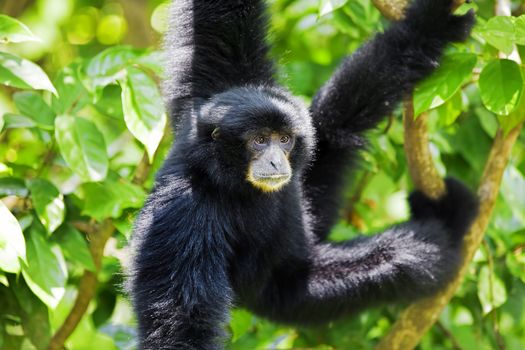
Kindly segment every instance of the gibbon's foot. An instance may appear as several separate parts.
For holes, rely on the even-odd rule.
[[[471,192],[463,183],[453,178],[448,178],[445,180],[446,188],[446,193],[440,198],[436,200],[430,198],[420,191],[415,191],[410,195],[409,200],[412,215],[415,220],[425,220],[430,217],[434,217],[444,223],[445,227],[450,230],[451,238],[452,243],[460,243],[478,213],[479,207],[479,201],[476,195]]]

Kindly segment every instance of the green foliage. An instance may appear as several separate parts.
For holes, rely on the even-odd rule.
[[[0,217],[2,224],[0,231],[0,269],[5,272],[14,273],[20,272],[21,266],[21,260],[26,260],[26,249],[24,237],[22,231],[18,222],[15,218],[2,202],[0,202]]]
[[[29,186],[33,204],[37,216],[46,229],[48,233],[53,233],[62,223],[64,219],[65,207],[62,194],[59,191],[52,183],[44,179],[38,178],[32,181]]]
[[[0,52],[0,83],[10,86],[22,89],[26,89],[47,90],[56,93],[56,91],[49,79],[42,69],[34,63],[28,60],[10,54],[5,52]]]
[[[98,181],[102,180],[106,177],[108,169],[108,159],[104,137],[93,122],[82,117],[66,116],[59,116],[55,121],[55,137],[60,149],[61,153],[69,167],[85,181]]]
[[[44,232],[36,228],[32,228],[29,233],[29,237],[27,243],[27,265],[23,265],[22,274],[25,281],[33,293],[52,310],[56,307],[63,296],[68,275],[65,261],[61,250],[53,244],[47,242]]]
[[[523,80],[519,66],[515,61],[504,59],[492,61],[484,67],[479,79],[480,92],[483,103],[490,111],[500,115],[508,115],[516,108],[523,90]]]
[[[439,107],[454,96],[461,86],[471,78],[472,71],[476,64],[477,58],[475,54],[471,53],[465,53],[462,52],[445,55],[439,67],[432,76],[420,83],[414,93],[414,107],[416,116],[432,108]]]
[[[151,161],[160,142],[163,135],[167,120],[167,118],[160,101],[160,95],[156,88],[155,82],[144,72],[137,68],[131,67],[127,72],[127,76],[120,84],[122,88],[122,95],[124,118],[127,126],[130,131],[146,148],[150,161]]]
[[[33,41],[39,41],[39,39],[22,23],[16,19],[5,15],[0,15],[0,42],[7,43],[11,42],[14,43]]]
[[[1,350],[44,349],[66,318],[80,292],[79,283],[85,270],[98,273],[99,284],[87,311],[65,345],[67,349],[136,349],[136,329],[130,305],[122,290],[122,276],[128,256],[126,249],[134,218],[172,141],[157,81],[162,77],[163,55],[154,49],[160,36],[153,31],[164,28],[168,1],[41,0],[18,6],[0,5],[0,9],[19,9],[19,13],[0,14],[0,346]],[[478,11],[478,26],[469,42],[451,47],[436,72],[416,87],[414,99],[416,115],[429,112],[432,154],[441,174],[453,175],[476,186],[498,127],[508,132],[525,119],[523,65],[514,60],[521,55],[525,59],[525,19],[518,1],[514,2],[517,17],[494,17],[494,0],[478,0],[474,6]],[[440,327],[435,327],[424,337],[420,350],[451,349],[456,342],[463,349],[498,349],[502,341],[508,349],[521,349],[525,341],[525,315],[523,306],[525,283],[525,137],[521,135],[502,183],[499,199],[483,246],[472,263],[465,282],[440,318]],[[340,61],[387,24],[370,0],[272,0],[271,4],[273,53],[280,64],[280,81],[308,102]],[[406,196],[411,188],[404,155],[402,123],[398,112],[372,133],[370,146],[363,154],[362,167],[348,179],[343,216],[332,232],[332,240],[346,240],[407,218]],[[232,311],[228,349],[371,349],[395,321],[398,307],[382,307],[314,329],[293,328],[267,322],[240,308]],[[114,225],[115,231],[105,247],[99,272],[92,251],[97,249],[93,242],[102,223]]]

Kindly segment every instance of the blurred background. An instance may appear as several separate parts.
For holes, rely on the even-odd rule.
[[[37,349],[135,349],[135,323],[128,299],[123,290],[123,270],[128,258],[126,248],[134,220],[173,139],[162,104],[160,88],[164,56],[160,50],[167,19],[168,0],[0,0],[0,350]],[[449,48],[441,68],[414,92],[415,114],[428,113],[432,155],[441,175],[454,175],[476,189],[497,130],[508,133],[525,119],[524,84],[521,58],[525,58],[525,6],[521,0],[511,2],[512,17],[496,17],[494,0],[480,0],[460,8],[460,13],[475,7],[479,19],[469,42]],[[525,135],[521,132],[506,168],[492,220],[461,288],[430,332],[426,334],[418,349],[497,350],[525,348]],[[271,0],[272,21],[270,35],[281,82],[308,102],[342,59],[389,23],[369,0]],[[412,188],[403,148],[403,128],[400,109],[371,133],[371,141],[356,172],[349,174],[341,220],[330,235],[333,240],[347,240],[361,233],[369,234],[408,217],[406,198]],[[227,349],[371,349],[388,331],[402,307],[385,306],[315,329],[297,329],[271,323],[242,310],[233,310]]]

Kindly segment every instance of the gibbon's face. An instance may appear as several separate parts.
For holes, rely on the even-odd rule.
[[[246,180],[255,187],[265,192],[274,192],[279,190],[289,182],[292,176],[292,170],[290,165],[289,156],[295,144],[295,137],[291,132],[279,131],[275,131],[268,129],[263,129],[248,136],[247,147],[251,157],[247,171]]]
[[[294,175],[300,174],[311,158],[315,142],[315,134],[308,111],[299,100],[281,90],[269,88],[260,89],[246,88],[237,88],[220,94],[207,101],[197,110],[196,120],[195,144],[203,146],[204,151],[192,153],[203,157],[194,161],[202,166],[217,183],[233,190],[243,190],[246,185],[265,193],[272,193],[282,190],[292,179]]]

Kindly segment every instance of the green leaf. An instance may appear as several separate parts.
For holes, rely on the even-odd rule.
[[[57,91],[43,70],[37,65],[27,60],[10,54],[5,52],[0,52],[0,83],[5,85],[23,89],[27,89],[46,90],[51,92],[57,95]]]
[[[160,50],[156,50],[154,51],[150,51],[143,54],[134,59],[132,62],[150,70],[159,76],[162,76],[165,70],[166,64],[167,66],[166,59],[166,55],[164,51]]]
[[[492,113],[486,109],[481,106],[475,107],[475,113],[478,117],[480,123],[484,131],[493,139],[496,135],[500,125],[498,123],[497,117]],[[507,117],[502,117],[505,118]]]
[[[499,16],[489,19],[481,33],[482,37],[490,44],[507,55],[509,55],[513,52],[516,39],[516,32],[514,23],[515,19],[513,17],[503,16]]]
[[[465,118],[458,129],[454,138],[449,138],[454,153],[458,152],[463,158],[473,168],[468,171],[474,172],[478,171],[479,172],[483,171],[488,152],[490,151],[491,143],[491,139],[482,131],[482,127],[477,118]]]
[[[124,350],[128,348],[118,348],[115,344],[115,340],[111,337],[105,334],[95,327],[94,323],[91,317],[83,317],[75,330],[67,342],[71,349],[88,350],[94,349],[113,350]],[[135,350],[135,347],[130,348]]]
[[[9,287],[9,282],[7,278],[4,274],[0,272],[0,284],[4,285],[5,287]]]
[[[13,169],[5,164],[5,163],[0,162],[0,179],[5,176],[7,176],[12,175],[13,171]],[[0,190],[1,192],[1,188]]]
[[[487,314],[505,303],[507,299],[507,292],[504,284],[498,276],[491,271],[489,267],[486,265],[481,268],[478,280],[478,297],[481,303],[484,314]]]
[[[121,99],[122,91],[121,87],[117,85],[110,85],[102,89],[99,89],[97,93],[97,99],[93,106],[98,112],[115,120],[114,122],[118,123],[118,130],[119,134],[126,129],[122,107],[122,103]],[[109,124],[110,120],[106,123]]]
[[[103,136],[93,122],[80,117],[64,116],[58,116],[55,121],[55,135],[62,155],[67,164],[85,181],[101,181],[106,177],[108,169],[108,159],[105,141]]]
[[[21,265],[20,264],[20,259],[26,260],[26,247],[24,237],[18,221],[4,204],[1,200],[0,203],[0,270],[12,273],[16,273],[20,272]]]
[[[61,247],[64,255],[68,261],[76,262],[89,271],[95,272],[96,268],[91,254],[89,250],[88,245],[82,234],[70,225],[66,224],[61,227],[55,234],[57,241]]]
[[[93,58],[89,63],[87,67],[87,74],[92,77],[113,75],[114,74],[125,67],[125,65],[131,62],[140,55],[140,51],[129,46],[114,46],[103,51]]]
[[[525,269],[523,269],[523,266],[525,266],[525,253],[522,252],[518,254],[507,254],[505,259],[506,261],[506,266],[511,274],[518,278],[523,282],[521,283],[525,283]]]
[[[6,129],[21,128],[36,128],[37,126],[36,122],[31,118],[23,115],[9,113],[5,113],[3,117],[5,124],[4,128]]]
[[[457,307],[457,308],[453,310],[453,320],[454,324],[459,326],[463,325],[468,326],[472,326],[474,323],[474,316],[473,318],[471,311],[466,307],[461,305]]]
[[[31,91],[26,92],[17,92],[13,97],[14,102],[20,113],[32,119],[38,127],[49,130],[53,130],[54,126],[55,113],[53,111],[40,95]]]
[[[116,46],[104,50],[92,59],[87,67],[87,73],[93,80],[93,85],[99,87],[114,83],[126,73],[123,70],[127,65],[132,63],[136,58],[140,56],[141,51],[128,46]]]
[[[508,115],[504,116],[498,116],[499,123],[505,134],[506,135],[522,122],[525,121],[525,93],[522,92],[518,103],[516,108]],[[523,78],[523,72],[522,75]]]
[[[21,318],[24,335],[28,337],[37,350],[46,350],[51,336],[51,332],[49,320],[49,315],[47,306],[31,291],[24,279],[21,278],[11,282],[11,289],[17,300],[19,305],[19,310],[18,314]]]
[[[451,98],[442,105],[437,108],[436,111],[439,117],[439,121],[445,126],[452,125],[461,114],[463,110],[463,100],[462,91],[458,90]]]
[[[350,17],[346,12],[338,9],[330,13],[330,15],[333,19],[332,21],[334,26],[341,32],[353,39],[357,39],[361,38],[361,32],[359,28],[355,25]],[[308,84],[310,85],[300,87],[303,89],[310,89],[312,84]],[[304,70],[299,73],[309,72],[309,68]],[[303,65],[309,66],[310,62],[304,62]],[[293,64],[292,62],[285,64],[288,65]],[[310,74],[314,74],[311,71]],[[302,62],[297,62],[300,64]]]
[[[36,179],[31,182],[29,187],[35,210],[40,221],[49,233],[53,233],[63,222],[65,215],[65,206],[63,196],[55,186],[50,182],[44,179]]]
[[[345,5],[347,1],[348,0],[322,0],[320,1],[319,10],[319,15],[322,16],[326,15]]]
[[[6,15],[0,15],[0,43],[10,43],[8,42],[16,43],[32,41],[40,41],[29,29],[26,25],[15,19]]]
[[[479,81],[480,92],[483,104],[491,111],[497,114],[504,115],[508,115],[517,107],[523,88],[523,80],[519,66],[515,61],[504,59],[495,60],[487,64],[482,70]]]
[[[27,265],[23,265],[22,271],[23,276],[29,287],[33,292],[37,296],[47,305],[52,309],[56,307],[64,294],[67,280],[67,270],[65,261],[61,251],[58,246],[50,244],[45,238],[44,234],[37,229],[31,229],[27,243]]]
[[[381,16],[380,12],[377,9],[369,0],[355,0],[347,2],[342,9],[351,19],[354,25],[359,27],[366,33],[370,33],[375,30],[378,23],[378,21]]]
[[[79,71],[82,67],[78,64],[75,63],[63,68],[58,74],[54,81],[54,83],[58,92],[58,96],[52,96],[51,106],[57,115],[76,113],[86,106],[90,101],[87,89],[84,86],[79,76]]]
[[[122,90],[122,99],[125,122],[129,130],[146,148],[150,161],[152,161],[156,150],[163,136],[167,120],[166,114],[163,107],[163,102],[155,82],[144,72],[133,67],[128,69],[128,74],[126,80],[121,82]]]
[[[230,325],[232,333],[232,342],[236,342],[239,338],[248,332],[253,326],[253,317],[251,313],[243,309],[236,309],[232,311]]]
[[[414,95],[414,108],[416,117],[429,109],[437,107],[443,104],[453,96],[469,78],[477,62],[477,58],[475,54],[465,53],[453,53],[444,57],[438,69],[429,77],[423,81],[415,88]]]
[[[516,36],[516,43],[519,45],[525,45],[525,15],[522,15],[515,20]]]
[[[121,216],[124,209],[129,208],[140,208],[144,201],[146,194],[140,187],[124,181],[107,181],[100,183],[86,183],[81,186],[84,196],[84,207],[81,214],[90,216],[98,220],[101,220],[109,217],[113,218],[117,218]]]
[[[513,166],[508,166],[505,170],[503,177],[503,181],[501,186],[500,193],[507,203],[513,215],[513,219],[522,223],[525,224],[525,178],[520,171]]]
[[[0,178],[0,197],[11,196],[26,197],[29,193],[27,188],[23,179],[11,177]]]

